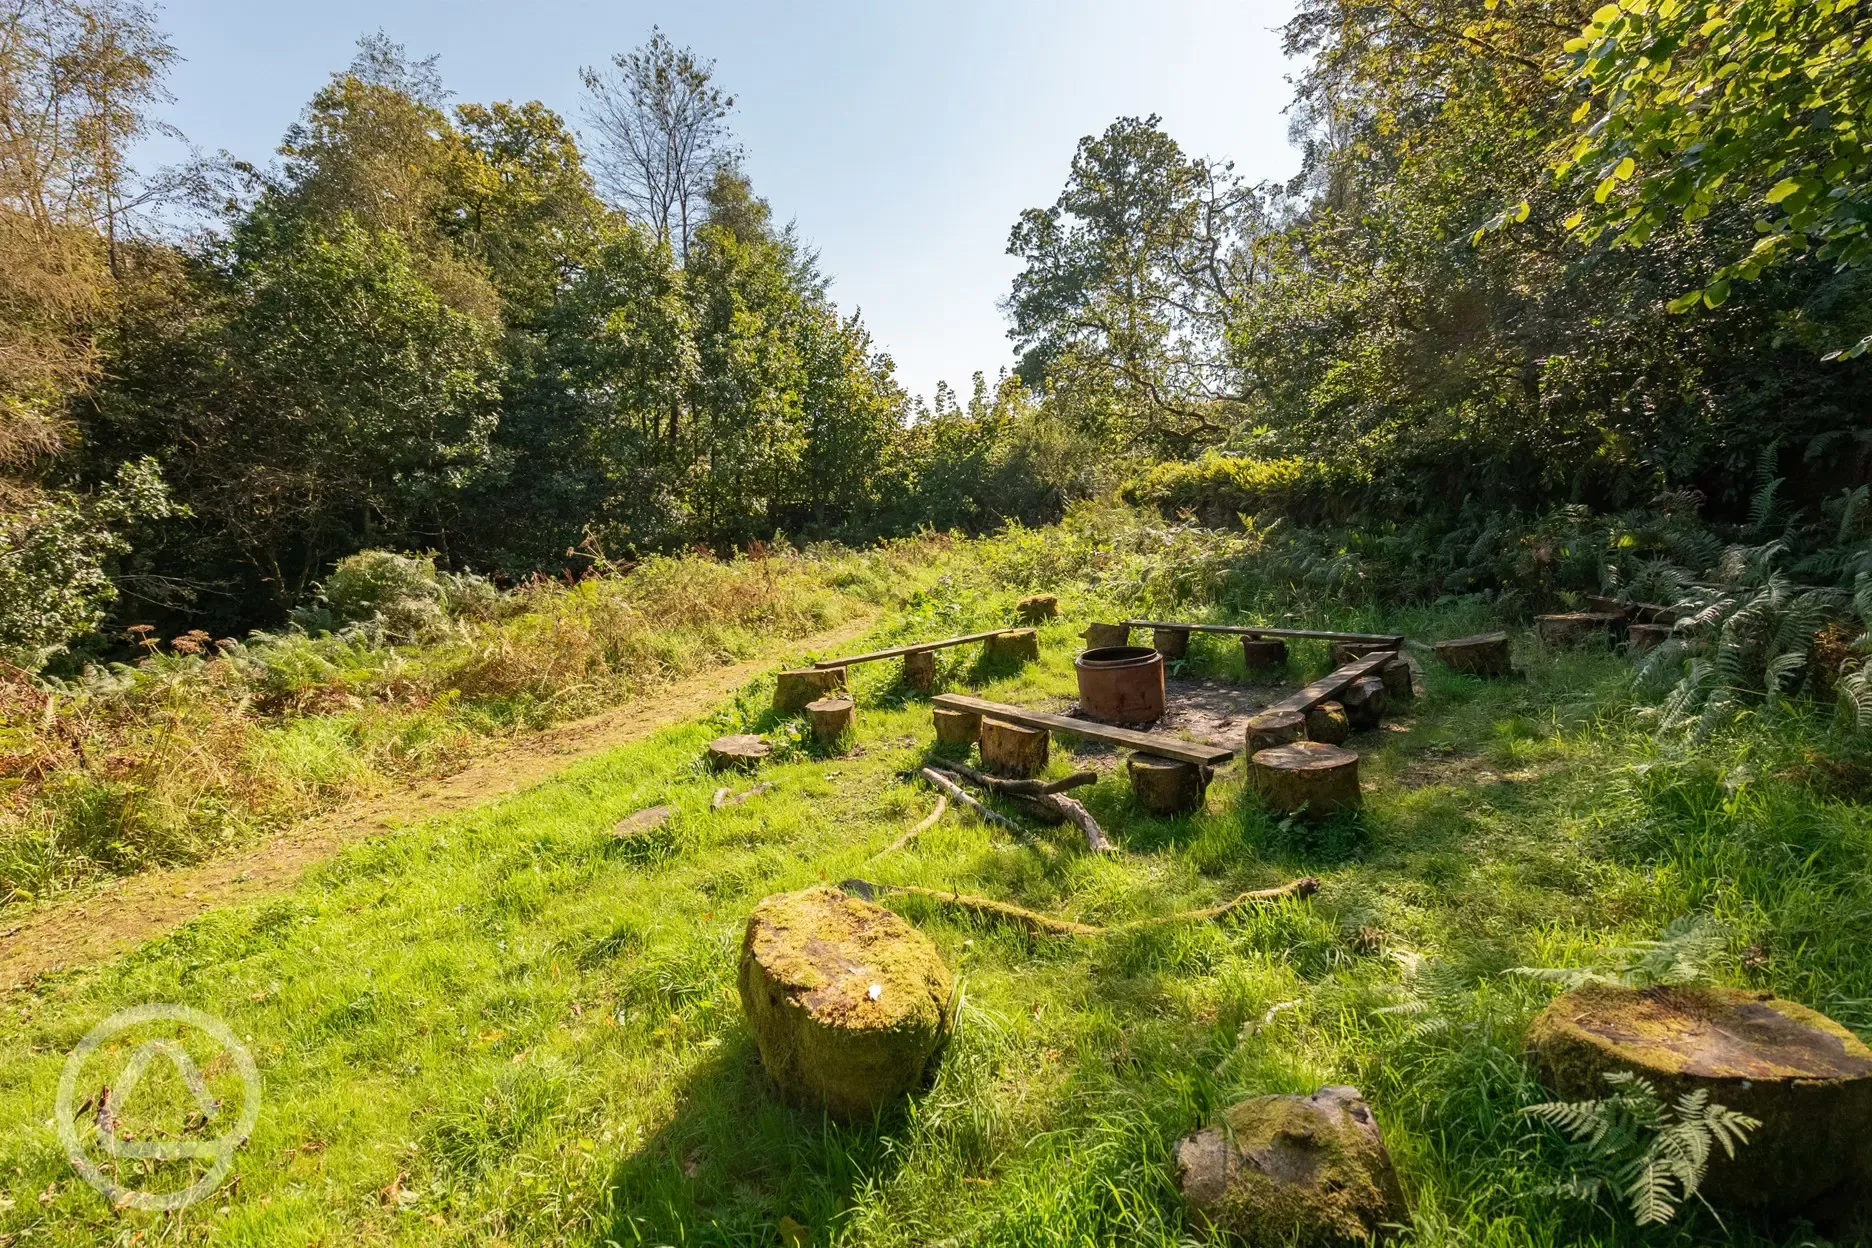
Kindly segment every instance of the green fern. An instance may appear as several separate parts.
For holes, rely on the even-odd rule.
[[[1638,1225],[1661,1224],[1672,1220],[1683,1203],[1697,1197],[1716,1147],[1732,1159],[1761,1122],[1708,1100],[1707,1090],[1688,1092],[1667,1106],[1651,1082],[1631,1072],[1609,1072],[1605,1077],[1613,1093],[1599,1100],[1545,1103],[1527,1107],[1521,1112],[1560,1131],[1575,1147],[1578,1170],[1552,1192],[1594,1202],[1609,1191],[1622,1197]]]
[[[1511,968],[1511,973],[1560,984],[1570,989],[1590,984],[1609,984],[1632,988],[1688,985],[1708,982],[1727,947],[1729,930],[1709,914],[1693,914],[1671,921],[1655,940],[1645,940],[1612,950],[1613,960],[1608,969],[1521,967]]]

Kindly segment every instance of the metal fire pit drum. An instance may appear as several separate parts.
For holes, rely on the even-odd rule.
[[[1153,648],[1126,645],[1094,648],[1082,652],[1075,661],[1082,713],[1096,720],[1117,724],[1149,724],[1161,719],[1165,709],[1164,657]]]

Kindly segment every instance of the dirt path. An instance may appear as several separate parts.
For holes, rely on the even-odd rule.
[[[788,652],[829,649],[863,636],[876,619],[868,615],[827,632],[789,642],[762,657],[688,678],[639,701],[518,739],[449,776],[423,781],[386,795],[355,801],[286,829],[268,841],[209,862],[129,876],[79,900],[55,904],[8,921],[0,933],[0,992],[46,971],[103,960],[168,931],[209,910],[288,889],[311,866],[355,841],[392,832],[417,820],[482,804],[534,785],[570,765],[692,717],[723,698]]]

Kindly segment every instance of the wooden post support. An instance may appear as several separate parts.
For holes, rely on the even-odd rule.
[[[809,703],[846,686],[846,671],[842,666],[784,671],[778,673],[772,708],[778,713],[793,713],[803,708]]]
[[[1284,640],[1243,636],[1241,642],[1245,665],[1250,672],[1258,672],[1285,667],[1289,658],[1287,644]]]
[[[1090,648],[1100,648],[1129,645],[1130,627],[1126,624],[1114,624],[1092,623],[1080,634]]]
[[[1284,711],[1266,711],[1251,717],[1246,724],[1246,746],[1249,754],[1298,740],[1304,731],[1305,717],[1300,712]]]
[[[938,708],[932,712],[938,745],[966,747],[975,743],[980,733],[981,715],[970,712]]]
[[[1253,788],[1272,809],[1289,814],[1304,812],[1310,817],[1324,817],[1342,809],[1359,806],[1361,798],[1358,776],[1359,755],[1353,751],[1320,742],[1303,741],[1257,752],[1250,760],[1250,778]]]
[[[1433,648],[1436,659],[1452,671],[1486,677],[1508,675],[1512,672],[1509,639],[1507,632],[1498,632],[1448,640],[1436,643]]]
[[[1644,653],[1654,649],[1670,637],[1673,631],[1673,626],[1664,624],[1630,624],[1627,629],[1628,653],[1636,655]]]
[[[1351,726],[1344,706],[1335,700],[1321,704],[1305,714],[1305,734],[1308,740],[1335,745],[1343,743],[1351,733]]]
[[[1054,595],[1033,595],[1021,599],[1017,607],[1019,617],[1025,624],[1036,625],[1057,617],[1059,613],[1057,599]]]
[[[1414,696],[1412,669],[1407,661],[1401,655],[1380,672],[1388,697],[1395,701],[1407,700]]]
[[[837,741],[853,728],[855,717],[855,703],[850,697],[840,696],[817,700],[807,705],[806,709],[815,739],[822,744],[829,744]]]
[[[1341,697],[1349,722],[1355,731],[1368,731],[1378,727],[1387,702],[1385,684],[1381,677],[1368,676],[1353,683]]]
[[[1039,657],[1038,637],[1036,629],[1026,628],[999,633],[987,639],[984,649],[984,656],[990,663],[1011,661],[1022,663],[1037,661]]]
[[[1145,753],[1135,753],[1128,760],[1127,768],[1134,796],[1147,810],[1160,815],[1184,814],[1200,809],[1204,803],[1207,785],[1213,774],[1210,768]]]
[[[1552,646],[1568,646],[1591,642],[1605,644],[1622,636],[1627,625],[1623,615],[1592,612],[1571,612],[1535,616],[1536,630],[1542,641]]]
[[[928,692],[935,684],[937,669],[937,656],[935,651],[919,651],[904,655],[901,680],[906,687],[922,692]]]
[[[1034,776],[1045,767],[1049,756],[1050,734],[1043,729],[1029,729],[984,715],[979,724],[979,746],[985,770],[994,773],[1024,778]]]
[[[715,771],[734,769],[753,770],[771,754],[771,746],[759,736],[748,734],[736,734],[718,738],[710,743],[707,752],[709,767]]]
[[[1334,642],[1330,648],[1331,662],[1336,668],[1372,654],[1399,651],[1399,645],[1388,643],[1348,642]]]
[[[1153,631],[1153,647],[1166,659],[1181,659],[1186,657],[1190,638],[1190,629],[1181,629],[1158,628]]]

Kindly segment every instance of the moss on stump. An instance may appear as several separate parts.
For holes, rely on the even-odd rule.
[[[1597,1099],[1608,1095],[1605,1073],[1628,1070],[1651,1080],[1666,1101],[1703,1089],[1712,1101],[1762,1122],[1732,1161],[1717,1149],[1701,1191],[1713,1202],[1785,1212],[1801,1211],[1836,1193],[1862,1194],[1872,1180],[1872,1052],[1844,1027],[1816,1011],[1765,992],[1720,988],[1657,987],[1642,990],[1597,984],[1562,995],[1535,1019],[1527,1038],[1545,1084],[1566,1099]]]
[[[1263,711],[1246,720],[1245,737],[1248,754],[1288,744],[1300,739],[1306,727],[1306,717],[1298,712],[1288,711]]]
[[[1372,1111],[1355,1088],[1327,1087],[1309,1097],[1265,1096],[1241,1102],[1225,1111],[1224,1126],[1207,1128],[1178,1141],[1174,1151],[1180,1189],[1193,1220],[1256,1248],[1345,1248],[1379,1242],[1386,1224],[1405,1222],[1409,1211]]]
[[[739,966],[739,993],[766,1072],[788,1100],[823,1107],[837,1119],[861,1119],[918,1086],[949,1029],[953,980],[933,942],[891,911],[825,886],[763,898],[748,919]]]
[[[984,658],[990,663],[1024,663],[1038,661],[1039,649],[1037,630],[1031,628],[1003,631],[987,639],[985,643]]]
[[[1351,734],[1351,725],[1344,706],[1336,701],[1328,701],[1320,704],[1305,714],[1305,737],[1310,740],[1327,744],[1338,745],[1343,743]]]
[[[1436,658],[1452,671],[1480,676],[1508,676],[1512,671],[1509,635],[1505,631],[1453,639],[1436,643],[1433,648]]]
[[[1129,645],[1130,630],[1127,624],[1115,624],[1091,623],[1080,635],[1091,649]]]
[[[1023,622],[1030,625],[1036,625],[1057,617],[1059,613],[1057,597],[1052,595],[1031,595],[1020,600],[1017,606],[1017,613]]]

